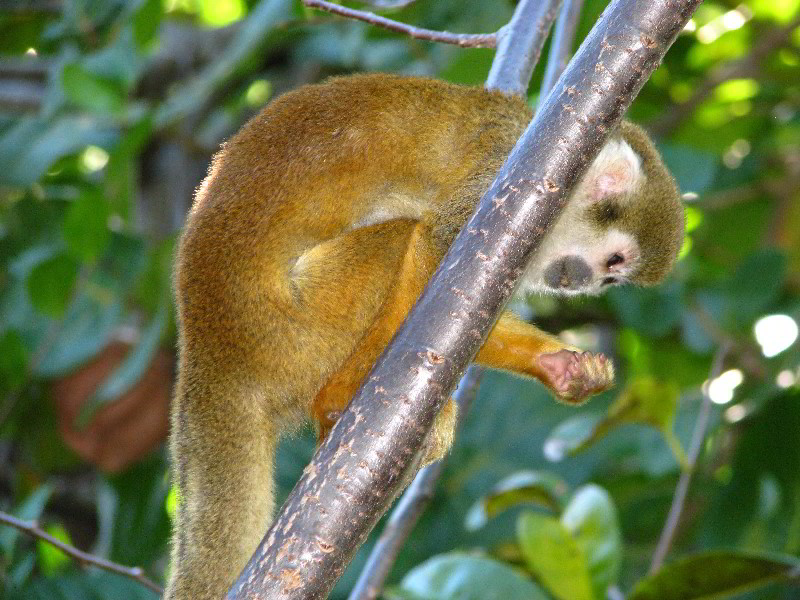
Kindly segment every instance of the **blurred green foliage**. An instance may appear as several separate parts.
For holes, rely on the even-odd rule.
[[[450,456],[435,498],[394,567],[387,599],[514,598],[602,599],[610,586],[634,599],[795,598],[800,548],[800,348],[795,340],[800,304],[800,0],[705,1],[638,98],[628,115],[659,133],[657,141],[687,200],[687,233],[681,260],[671,280],[654,289],[617,289],[604,298],[564,302],[532,298],[524,308],[537,322],[617,358],[619,386],[578,411],[552,402],[540,386],[498,373],[488,374]],[[334,74],[371,70],[433,75],[459,83],[481,84],[492,62],[491,50],[453,48],[410,39],[305,9],[295,0],[34,0],[0,9],[0,418],[0,509],[40,522],[53,536],[124,564],[141,565],[152,578],[163,582],[168,549],[170,490],[163,448],[115,475],[102,474],[64,447],[50,385],[98,356],[123,332],[135,332],[127,356],[94,390],[75,424],[82,427],[139,381],[160,348],[173,349],[175,328],[170,287],[171,257],[177,230],[214,149],[265,102],[287,89]],[[113,574],[80,570],[57,551],[0,526],[0,596],[11,598],[154,598],[149,590]],[[681,559],[646,578],[702,400],[702,385],[716,402],[671,559]],[[493,32],[510,18],[512,1],[420,0],[390,16],[418,26],[467,32]],[[314,449],[308,432],[285,441],[279,455],[279,485],[285,496]],[[367,543],[332,595],[345,598],[366,558]],[[587,0],[577,35],[582,39],[607,3]],[[707,383],[713,355],[724,345],[730,348],[720,380]],[[753,329],[764,315],[788,315],[782,327]],[[544,64],[538,66],[530,89],[534,103]]]

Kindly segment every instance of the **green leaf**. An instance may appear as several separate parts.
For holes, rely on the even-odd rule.
[[[790,556],[774,556],[763,554],[738,551],[718,551],[699,554],[683,558],[660,569],[657,573],[638,582],[628,600],[707,600],[727,598],[742,592],[759,588],[772,583],[787,579],[800,573],[800,560]]]
[[[671,430],[677,408],[680,392],[678,386],[673,382],[661,382],[651,377],[641,376],[630,381],[622,392],[608,409],[608,419],[621,423],[640,423],[650,425],[662,430]]]
[[[561,517],[561,522],[574,537],[581,548],[586,559],[595,597],[599,599],[605,598],[607,588],[616,581],[620,568],[622,556],[622,544],[620,527],[615,507],[609,493],[599,486],[589,484],[579,489],[572,498]]]
[[[70,558],[61,550],[49,543],[39,539],[37,542],[37,553],[38,565],[44,575],[51,576],[63,568],[70,562]],[[47,525],[45,532],[62,542],[72,545],[71,539],[66,529],[60,524]]]
[[[455,553],[434,556],[410,571],[403,579],[399,587],[402,597],[421,600],[546,600],[544,593],[533,583],[505,564],[487,558]]]
[[[467,515],[465,524],[468,530],[475,530],[485,525],[487,521],[503,511],[524,504],[535,504],[547,509],[557,511],[561,509],[567,489],[567,484],[559,477],[553,474],[541,471],[520,471],[509,476],[500,481],[491,492],[477,501],[470,509]]]
[[[122,304],[115,300],[107,303],[90,297],[83,293],[70,307],[63,320],[55,339],[36,366],[34,374],[44,377],[52,377],[69,372],[95,355],[106,345],[114,329],[120,321],[122,314]]]
[[[517,538],[528,566],[553,596],[560,600],[596,600],[593,594],[586,556],[577,541],[557,518],[535,513],[525,513],[517,520]]]
[[[98,410],[114,401],[131,389],[143,376],[158,348],[158,345],[167,323],[167,305],[162,304],[152,321],[142,332],[137,344],[128,354],[122,363],[99,387],[88,401],[82,407],[76,421],[77,427],[85,427]]]
[[[607,588],[617,580],[622,556],[621,533],[615,508],[609,494],[597,485],[586,485],[578,490],[572,498],[559,519],[541,514],[527,513],[520,516],[517,523],[517,538],[526,561],[531,569],[553,595],[560,600],[601,600],[605,598]]]
[[[8,391],[17,388],[25,381],[28,362],[28,352],[21,336],[17,330],[9,330],[0,337],[0,390]]]
[[[133,36],[138,48],[144,48],[150,40],[154,38],[159,25],[163,16],[162,4],[161,0],[142,0],[136,3],[135,11],[131,20],[133,29]]]
[[[76,105],[80,107],[95,113],[116,115],[121,113],[124,105],[124,95],[118,84],[109,79],[92,74],[77,64],[70,64],[65,66],[62,72],[62,86],[67,98]]]
[[[618,315],[622,323],[652,337],[660,337],[666,335],[679,323],[683,311],[682,292],[681,286],[677,281],[672,281],[660,286],[651,288],[639,288],[631,286],[621,287],[609,291],[608,296],[610,305]]]
[[[545,456],[552,462],[559,462],[568,456],[572,456],[578,453],[604,434],[605,430],[600,431],[600,425],[605,422],[602,416],[585,413],[564,420],[553,429],[544,442],[543,449]]]
[[[685,454],[679,442],[674,436],[673,425],[681,391],[675,382],[664,383],[646,375],[633,378],[609,407],[606,415],[602,417],[595,415],[578,415],[561,422],[549,435],[544,446],[545,455],[553,462],[557,462],[568,456],[573,456],[595,443],[620,424],[641,424],[654,427],[660,431],[681,465],[685,464]]]
[[[714,154],[696,149],[686,145],[676,144],[659,144],[659,149],[666,165],[677,181],[680,191],[701,194],[709,188],[714,181],[714,177],[719,165],[719,158]]]
[[[111,235],[107,225],[109,214],[109,205],[102,196],[93,190],[86,190],[70,206],[66,213],[63,225],[63,233],[69,251],[75,258],[84,262],[94,262],[105,250],[109,243]]]
[[[778,296],[786,278],[786,258],[781,252],[774,249],[765,249],[755,253],[748,257],[741,263],[732,277],[727,283],[726,290],[729,296],[730,306],[730,316],[738,325],[747,325],[754,318],[762,313]]]
[[[0,182],[24,186],[31,184],[40,178],[52,164],[62,157],[75,153],[91,144],[103,147],[112,147],[118,136],[116,130],[85,115],[66,115],[50,120],[37,117],[22,119],[12,128],[0,135]]]
[[[54,317],[60,317],[66,310],[70,302],[72,292],[78,272],[78,263],[71,256],[62,253],[41,262],[32,269],[27,279],[27,288],[33,306],[42,313]]]

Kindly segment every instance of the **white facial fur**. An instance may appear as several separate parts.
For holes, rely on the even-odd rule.
[[[603,230],[585,214],[592,204],[614,195],[623,204],[633,198],[635,191],[646,181],[640,158],[626,141],[618,139],[607,142],[576,188],[560,217],[545,239],[528,266],[516,293],[529,292],[570,296],[598,294],[612,286],[627,282],[636,273],[641,258],[637,241],[631,234],[611,226]],[[547,269],[566,257],[579,257],[588,265],[592,274],[578,286],[553,286],[546,276]]]

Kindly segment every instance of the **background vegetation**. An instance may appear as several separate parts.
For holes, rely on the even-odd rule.
[[[663,575],[678,586],[692,579],[692,595],[668,596],[656,579],[639,585],[631,598],[697,598],[704,591],[767,584],[741,598],[795,598],[800,538],[800,345],[796,343],[800,301],[800,0],[717,0],[704,3],[632,107],[629,117],[651,128],[687,199],[687,236],[679,266],[668,282],[656,289],[618,289],[604,298],[565,302],[535,297],[515,308],[541,325],[614,356],[620,375],[617,388],[578,410],[557,405],[538,384],[488,372],[429,508],[396,563],[387,597],[440,598],[517,598],[597,599],[631,592],[649,568],[706,394],[712,400],[709,425],[669,559],[685,561]],[[493,52],[425,43],[301,8],[298,0],[30,0],[0,7],[0,448],[0,509],[39,524],[56,538],[126,565],[140,565],[152,579],[163,582],[173,503],[163,442],[174,361],[175,329],[170,286],[171,257],[177,231],[215,148],[262,105],[284,90],[334,74],[371,70],[433,75],[460,83],[482,84]],[[11,598],[152,598],[156,595],[133,581],[99,570],[83,571],[54,547],[0,525],[1,596]],[[497,0],[420,0],[391,16],[426,28],[489,33],[508,21],[514,4]],[[284,441],[278,460],[284,496],[313,452],[311,431]],[[603,0],[586,0],[578,32],[581,40],[606,4]],[[369,543],[339,583],[333,598],[345,598],[365,558]],[[535,102],[544,64],[535,72],[530,99]],[[711,378],[714,357],[721,366]]]

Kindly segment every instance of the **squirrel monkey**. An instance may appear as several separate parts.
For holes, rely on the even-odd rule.
[[[171,449],[179,498],[167,599],[219,599],[233,582],[264,535],[273,513],[273,463],[279,436],[312,417],[323,439],[401,323],[533,115],[523,98],[429,79],[382,75],[337,78],[284,94],[251,120],[220,150],[198,192],[180,243],[175,275],[179,316],[179,373],[171,420]],[[594,294],[621,283],[655,284],[669,272],[682,242],[684,218],[675,183],[646,135],[632,124],[622,123],[580,182],[559,219],[530,263],[517,290],[565,295]],[[480,363],[539,379],[560,400],[577,403],[613,384],[613,366],[604,356],[581,351],[511,316],[502,315],[475,359]],[[451,401],[441,412],[430,435],[425,462],[442,457],[452,442],[455,411]]]

